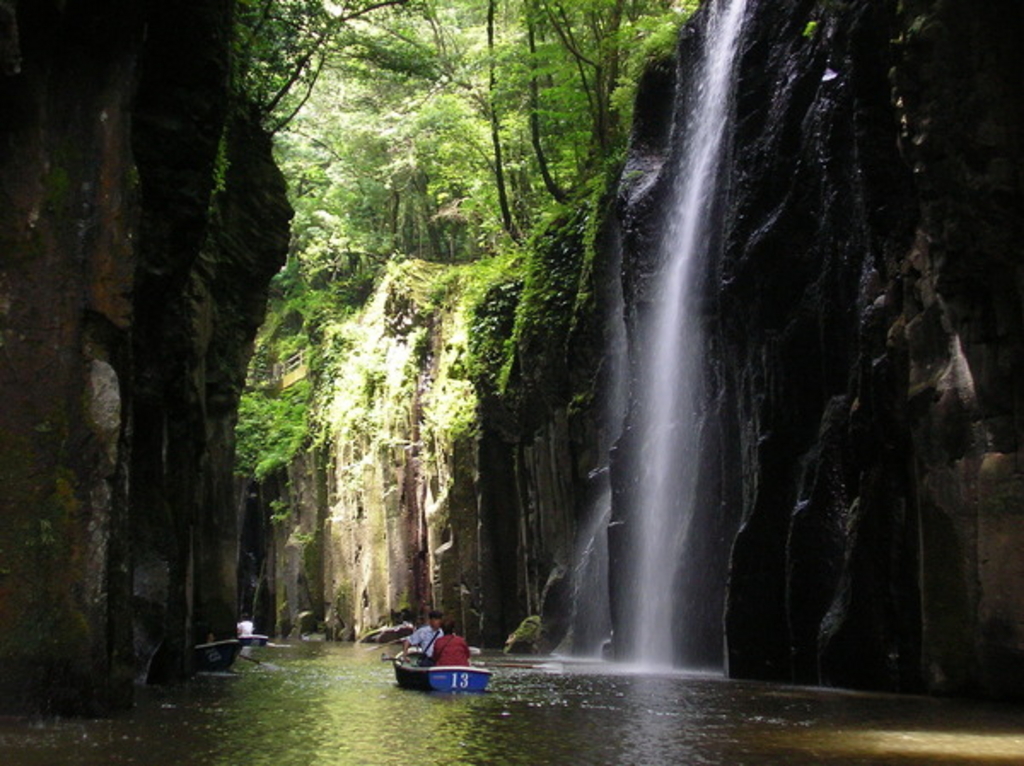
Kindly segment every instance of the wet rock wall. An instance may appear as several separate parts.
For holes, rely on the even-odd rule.
[[[10,712],[36,708],[100,711],[129,699],[132,678],[131,625],[124,612],[130,587],[128,535],[127,428],[131,413],[123,392],[131,370],[131,284],[138,215],[130,162],[130,109],[137,41],[137,14],[74,5],[62,11],[50,3],[0,4],[0,30],[4,62],[0,75],[0,327],[3,361],[0,365],[0,471],[4,488],[0,502],[0,651],[4,668],[0,706]]]
[[[181,678],[191,671],[191,647],[197,633],[234,631],[236,535],[230,472],[234,401],[244,379],[247,347],[262,316],[266,282],[279,265],[287,243],[288,208],[266,137],[246,114],[229,109],[228,78],[231,2],[204,0],[182,9],[148,2],[0,2],[0,144],[0,328],[4,361],[0,368],[0,460],[5,490],[0,505],[0,644],[4,710],[99,714],[131,703],[133,681]],[[218,157],[231,159],[217,175]]]
[[[706,266],[701,288],[711,412],[715,437],[708,441],[703,508],[712,508],[721,589],[709,595],[719,606],[703,622],[712,638],[722,616],[723,666],[733,676],[857,687],[996,695],[1019,694],[1022,650],[1019,551],[1021,311],[1021,60],[1014,42],[1022,33],[1020,7],[998,2],[979,12],[960,2],[868,3],[753,3],[742,58],[725,194],[721,256]],[[623,193],[627,300],[636,311],[671,176],[673,103],[687,85],[688,42],[684,38],[678,71],[651,74],[638,102],[641,111],[629,166],[640,172]]]

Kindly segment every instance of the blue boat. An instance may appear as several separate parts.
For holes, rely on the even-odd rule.
[[[425,691],[452,692],[481,692],[486,690],[491,674],[489,670],[468,666],[436,666],[420,667],[396,658],[393,660],[397,684],[403,688]]]
[[[210,672],[227,670],[233,663],[241,648],[240,640],[234,639],[229,639],[194,645],[194,655],[196,670]]]

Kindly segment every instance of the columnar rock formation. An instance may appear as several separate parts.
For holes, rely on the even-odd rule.
[[[234,404],[244,378],[247,348],[264,311],[265,285],[284,257],[289,212],[267,137],[231,104],[228,87],[231,0],[204,0],[189,5],[188,14],[172,4],[32,0],[0,2],[0,141],[0,388],[5,403],[0,411],[0,614],[0,703],[6,710],[101,712],[130,703],[133,678],[185,676],[195,629],[233,631],[235,534],[230,472]]]
[[[701,568],[705,590],[680,586],[675,635],[685,661],[722,667],[732,676],[883,689],[1018,695],[1021,680],[1020,511],[1021,211],[1019,10],[1007,2],[972,11],[960,2],[788,2],[752,4],[744,42],[718,231],[722,256],[707,264],[699,285],[707,382],[695,539],[683,565]],[[442,444],[429,424],[440,350],[453,348],[450,321],[396,283],[378,329],[380,342],[430,347],[398,400],[391,434],[338,440],[291,484],[299,495],[287,575],[279,584],[338,635],[358,634],[428,600],[460,616],[473,637],[495,645],[527,615],[542,612],[549,641],[566,635],[574,536],[602,474],[612,424],[599,418],[612,364],[602,353],[614,331],[608,281],[622,277],[632,356],[637,354],[637,318],[643,313],[679,145],[676,123],[692,81],[693,41],[702,33],[700,12],[682,36],[677,62],[652,68],[640,87],[632,146],[621,189],[622,274],[608,272],[618,233],[613,219],[589,242],[573,219],[561,222],[536,243],[536,273],[492,286],[473,318],[478,358],[506,360],[500,375],[477,380],[476,439]],[[632,467],[645,436],[629,418],[612,462],[616,535],[629,526]],[[639,598],[616,579],[623,553],[612,546],[611,586],[618,599]]]
[[[317,399],[318,447],[294,461],[285,476],[273,477],[254,490],[244,512],[247,526],[271,530],[269,548],[247,543],[253,562],[243,599],[252,601],[259,623],[285,635],[321,630],[334,639],[360,638],[380,626],[403,618],[415,620],[426,605],[444,610],[474,642],[500,646],[525,617],[546,611],[549,631],[560,637],[569,611],[566,573],[570,567],[581,476],[592,467],[596,451],[586,449],[588,430],[596,428],[585,408],[570,412],[568,357],[583,361],[586,350],[601,349],[602,341],[571,329],[567,313],[553,314],[543,328],[552,342],[529,356],[531,367],[523,381],[518,370],[504,394],[492,390],[479,401],[467,372],[467,349],[474,322],[494,323],[502,340],[510,330],[521,287],[510,288],[513,300],[501,300],[502,285],[471,320],[458,280],[452,278],[442,301],[427,288],[446,271],[438,264],[410,261],[392,267],[364,310],[319,351],[337,361],[325,363]],[[566,272],[576,277],[581,243],[572,239],[573,261]],[[579,339],[578,353],[569,351],[571,338]],[[581,386],[591,386],[591,375],[582,374]],[[552,236],[552,250],[564,240]]]
[[[1014,3],[989,3],[983,10],[962,2],[792,2],[754,4],[743,55],[722,231],[723,254],[704,274],[701,303],[708,335],[709,412],[717,413],[707,441],[702,506],[714,548],[706,559],[715,572],[709,617],[695,615],[693,603],[678,605],[691,630],[725,638],[725,666],[731,675],[873,688],[1019,694],[1024,673],[1024,601],[1021,597],[1024,493],[1020,464],[1022,425],[1022,124],[1021,9]],[[627,297],[635,312],[673,166],[672,94],[687,86],[687,41],[677,73],[651,73],[642,94],[626,201]]]

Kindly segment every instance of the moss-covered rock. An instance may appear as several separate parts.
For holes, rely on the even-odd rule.
[[[503,651],[508,654],[536,654],[544,651],[544,634],[541,617],[537,615],[531,615],[523,620],[517,628],[506,639]]]

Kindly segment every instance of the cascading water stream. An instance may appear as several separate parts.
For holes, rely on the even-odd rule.
[[[611,516],[612,492],[607,461],[591,473],[588,483],[590,493],[583,522],[577,534],[572,575],[573,603],[570,644],[572,652],[578,656],[596,657],[601,655],[611,632],[611,622],[608,574],[609,556],[607,530]],[[606,327],[604,385],[602,389],[602,421],[605,425],[599,447],[600,453],[607,456],[611,447],[619,438],[628,403],[628,384],[625,364],[628,346],[624,314],[624,301],[621,282],[617,279],[609,278],[600,281],[604,292],[600,299],[607,307],[608,322]],[[609,275],[618,275],[621,271],[621,241],[616,230],[609,242]]]
[[[632,571],[626,574],[633,588],[630,611],[634,638],[628,649],[628,659],[645,665],[658,666],[673,664],[676,592],[681,583],[690,592],[697,572],[679,572],[691,526],[697,475],[703,346],[691,299],[694,279],[714,237],[710,215],[716,198],[725,136],[729,129],[736,54],[738,50],[747,0],[715,0],[709,8],[703,49],[684,131],[679,135],[684,143],[659,258],[660,267],[650,320],[642,327],[641,350],[635,395],[638,411],[635,422],[642,435],[644,459],[634,516],[639,526],[633,536]]]
[[[606,529],[609,522],[611,507],[611,491],[607,484],[607,479],[599,475],[594,477],[604,484],[596,497],[588,506],[587,518],[579,531],[574,553],[573,586],[573,603],[571,647],[572,653],[581,657],[599,657],[611,630],[608,591],[608,557]],[[606,467],[599,470],[598,474],[608,472]]]

